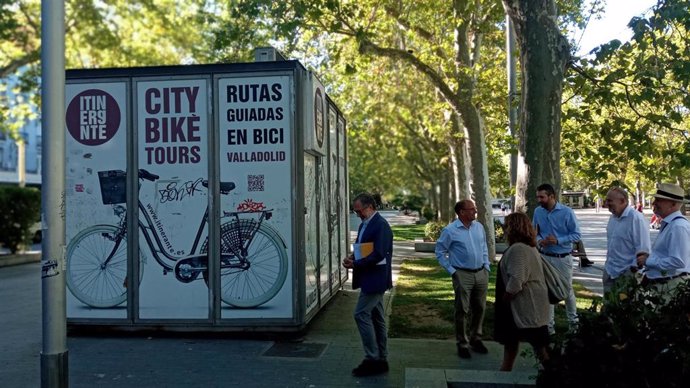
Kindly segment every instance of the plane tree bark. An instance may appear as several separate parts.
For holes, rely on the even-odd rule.
[[[516,185],[516,209],[526,211],[531,215],[536,207],[536,187],[543,183],[551,183],[560,193],[561,179],[560,168],[561,102],[565,70],[570,59],[569,44],[559,29],[557,22],[557,14],[554,0],[503,0],[504,8],[514,24],[519,50],[521,74],[521,104],[518,137],[518,175]]]

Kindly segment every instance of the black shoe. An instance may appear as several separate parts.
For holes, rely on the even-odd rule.
[[[468,347],[458,345],[457,348],[457,353],[460,358],[468,359],[471,358],[471,355]]]
[[[364,359],[360,365],[352,370],[352,375],[356,377],[362,377],[371,376],[387,372],[388,365],[386,361],[382,362],[378,360]]]
[[[383,360],[379,360],[377,361],[379,369],[381,370],[381,373],[384,373],[389,371],[389,365],[386,359]]]
[[[584,257],[580,259],[580,266],[583,267],[589,267],[593,265],[594,263],[594,262],[590,260],[585,257]]]
[[[472,350],[477,353],[482,354],[487,354],[488,350],[482,342],[481,340],[477,339],[478,340],[471,341],[470,344]]]

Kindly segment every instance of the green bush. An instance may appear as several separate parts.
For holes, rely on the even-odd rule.
[[[430,221],[436,219],[436,214],[434,210],[429,206],[423,206],[421,210],[421,214],[423,218]]]
[[[0,187],[0,243],[4,244],[12,253],[16,253],[20,246],[30,240],[29,229],[40,217],[41,196],[40,191],[34,188],[24,188],[8,186],[6,187]]]
[[[416,211],[420,212],[422,208],[426,202],[426,198],[422,196],[410,194],[410,195],[398,194],[390,201],[391,205],[396,206],[402,210],[412,211]]]
[[[566,337],[562,343],[558,343],[549,367],[540,373],[537,384],[541,386],[576,387],[591,386],[614,387],[686,387],[690,378],[690,280],[676,288],[675,294],[657,292],[653,289],[642,287],[633,279],[628,279],[605,296],[603,308],[599,311],[596,305],[580,314],[579,329]]]
[[[494,219],[495,237],[495,241],[498,242],[506,242],[505,239],[505,235],[503,227],[503,225],[498,219]]]
[[[432,241],[436,241],[439,238],[442,231],[446,224],[439,222],[430,222],[425,225],[424,232],[426,238]]]

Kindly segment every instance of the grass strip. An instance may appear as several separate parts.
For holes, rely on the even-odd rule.
[[[410,258],[403,261],[396,283],[390,319],[389,336],[403,338],[454,339],[454,296],[451,277],[435,258]],[[496,267],[492,265],[483,327],[484,339],[491,340],[493,335],[494,319],[495,285]],[[597,296],[576,282],[574,285],[578,304],[578,310],[586,309],[590,307]],[[565,308],[562,302],[556,308],[556,331],[562,333],[566,331],[568,327],[565,315]]]

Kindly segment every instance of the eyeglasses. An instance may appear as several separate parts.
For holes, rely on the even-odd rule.
[[[468,211],[475,212],[477,211],[476,207],[472,207],[474,208],[460,209],[460,211]]]

